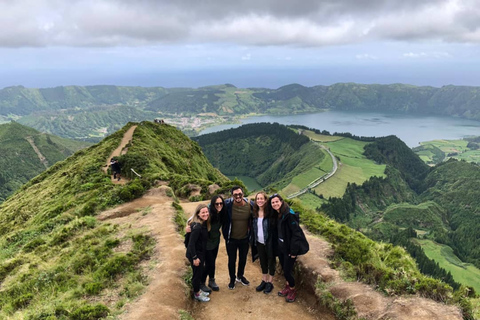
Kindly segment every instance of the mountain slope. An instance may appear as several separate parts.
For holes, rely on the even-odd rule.
[[[59,161],[63,160],[78,150],[86,147],[90,144],[81,142],[69,140],[47,134],[43,134],[34,129],[12,122],[12,123],[0,125],[0,167],[0,202],[29,180],[45,170],[45,169]]]
[[[219,132],[204,135],[194,138],[202,148],[210,162],[223,173],[229,176],[248,176],[254,178],[263,186],[274,185],[279,189],[286,186],[295,176],[319,164],[325,156],[320,147],[310,142],[308,137],[299,134],[283,125],[266,123],[244,125],[238,128],[226,130]]]
[[[17,313],[31,319],[43,319],[48,317],[84,319],[87,314],[100,316],[108,313],[107,305],[94,303],[99,293],[113,290],[124,290],[123,295],[133,294],[129,290],[140,290],[145,284],[139,265],[150,257],[154,242],[144,230],[135,230],[99,222],[94,216],[101,210],[139,197],[154,183],[160,179],[170,184],[170,193],[188,194],[194,184],[201,188],[200,196],[208,193],[207,187],[215,182],[228,188],[228,180],[208,163],[199,146],[174,127],[144,122],[138,125],[126,154],[120,157],[125,177],[132,167],[143,177],[130,180],[124,185],[115,185],[101,169],[107,158],[119,144],[131,123],[99,143],[76,153],[65,160],[57,163],[27,183],[0,206],[0,318],[12,317]],[[117,283],[126,286],[117,289]]]

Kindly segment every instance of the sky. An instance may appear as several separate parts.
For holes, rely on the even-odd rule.
[[[480,0],[185,0],[0,0],[0,88],[17,85],[39,88],[67,85],[87,85],[108,84],[133,86],[196,87],[229,83],[239,87],[257,87],[274,88],[293,83],[309,86],[346,82],[390,84],[401,83],[423,86],[464,85],[480,87]]]

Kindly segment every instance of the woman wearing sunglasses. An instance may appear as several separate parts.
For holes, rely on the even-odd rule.
[[[283,270],[286,281],[285,287],[277,294],[285,298],[287,302],[293,302],[296,300],[297,292],[295,286],[295,280],[293,275],[294,265],[298,255],[305,254],[309,249],[309,245],[303,232],[299,224],[298,217],[292,209],[284,201],[282,197],[276,193],[269,197],[268,205],[269,209],[271,208],[276,223],[278,235],[278,252],[279,260]]]
[[[205,261],[200,283],[200,289],[204,292],[211,293],[212,291],[219,291],[219,286],[215,283],[216,260],[218,253],[220,241],[220,230],[222,226],[223,217],[224,217],[226,213],[224,200],[222,196],[217,195],[212,198],[208,207],[210,220],[210,228],[208,234],[208,239],[206,244]],[[188,222],[187,224],[185,232],[191,232]],[[206,284],[207,275],[209,277],[208,286]]]

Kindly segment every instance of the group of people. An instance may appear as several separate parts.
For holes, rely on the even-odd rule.
[[[303,232],[299,225],[298,216],[288,205],[279,194],[274,194],[269,197],[263,191],[256,193],[254,201],[247,199],[241,187],[236,186],[231,189],[231,198],[225,199],[218,194],[211,199],[210,205],[200,204],[193,215],[188,221],[186,231],[190,235],[187,247],[186,256],[190,261],[193,273],[192,280],[194,299],[204,302],[210,301],[209,293],[220,289],[215,280],[215,264],[220,242],[220,230],[224,237],[228,259],[228,268],[230,280],[228,286],[230,290],[234,290],[237,283],[248,287],[250,283],[244,274],[248,253],[250,246],[253,260],[259,259],[262,272],[262,280],[255,290],[259,292],[270,293],[274,290],[273,279],[276,268],[276,257],[278,257],[286,280],[284,288],[278,291],[278,295],[284,297],[287,302],[295,302],[297,294],[295,279],[293,274],[295,262],[298,256],[306,253],[309,249],[309,245]]]

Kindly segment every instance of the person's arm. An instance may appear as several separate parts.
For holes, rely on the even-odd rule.
[[[201,234],[201,225],[199,224],[195,224],[192,229],[187,249],[188,256],[190,257],[193,262],[194,266],[198,266],[200,261],[199,257],[197,255],[195,246]]]

